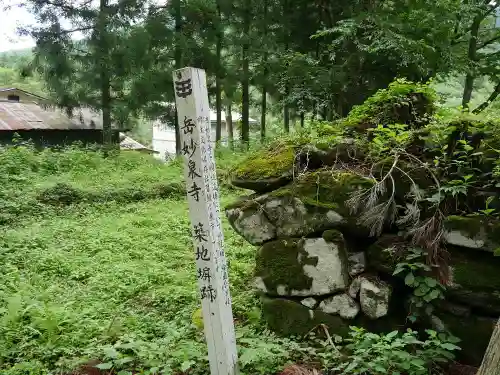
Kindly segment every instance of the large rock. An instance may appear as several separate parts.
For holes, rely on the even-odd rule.
[[[475,308],[488,314],[494,315],[500,313],[500,258],[494,256],[490,253],[456,246],[448,246],[450,275],[446,294],[446,298]],[[402,241],[400,237],[391,235],[382,237],[367,250],[368,266],[384,273],[392,274],[398,262],[405,262],[405,249],[410,245]]]
[[[360,308],[357,302],[347,294],[339,294],[328,298],[322,301],[319,306],[319,310],[325,313],[337,315],[345,319],[353,319],[359,314]]]
[[[378,319],[387,315],[389,310],[389,303],[392,290],[390,285],[382,281],[374,279],[363,278],[361,282],[359,296],[360,294],[360,302],[363,313],[372,319]]]
[[[299,296],[303,297],[327,295],[346,290],[349,284],[348,264],[344,241],[342,236],[339,232],[336,241],[328,242],[324,238],[301,239],[281,239],[264,244],[260,249],[257,256],[255,274],[257,288],[267,294],[281,296]]]
[[[481,217],[448,216],[445,221],[445,239],[449,244],[468,248],[492,252],[498,249],[500,250],[500,222],[497,220]]]
[[[260,245],[272,239],[276,238],[276,227],[269,221],[264,212],[263,207],[256,202],[252,202],[246,206],[226,209],[226,214],[234,230],[253,245]]]
[[[472,366],[480,366],[485,351],[487,347],[495,325],[498,319],[497,317],[493,318],[472,315],[466,316],[459,316],[447,312],[437,311],[436,314],[444,324],[446,330],[461,340],[458,344],[462,350],[458,354],[460,360]]]
[[[282,335],[304,335],[317,328],[319,335],[325,332],[319,327],[324,324],[328,329],[329,334],[334,335],[347,336],[350,330],[349,326],[356,326],[363,327],[372,332],[389,332],[403,327],[405,322],[405,316],[398,317],[388,316],[375,320],[369,318],[362,314],[358,314],[355,319],[344,319],[339,315],[334,315],[326,313],[318,309],[314,310],[305,306],[299,302],[294,301],[282,298],[271,298],[267,296],[262,296],[262,311],[263,317],[270,329]]]
[[[340,316],[327,314],[317,310],[313,310],[297,302],[280,298],[276,298],[262,297],[262,310],[263,316],[269,328],[275,332],[284,335],[305,335],[322,324],[326,325],[330,333],[344,336],[349,333],[349,326],[353,322],[348,320],[343,320]]]
[[[256,192],[261,193],[272,191],[287,184],[292,180],[295,161],[295,152],[292,146],[281,144],[274,144],[267,149],[261,150],[248,157],[244,162],[239,165],[233,173],[233,178],[232,182],[235,186],[256,191]]]
[[[300,237],[322,232],[331,229],[339,229],[360,236],[367,236],[368,230],[357,223],[357,219],[351,215],[350,209],[346,205],[346,201],[358,190],[372,186],[373,181],[351,172],[324,170],[307,173],[299,177],[292,183],[268,194],[231,205],[226,210],[229,221],[236,231],[253,244],[262,243],[270,239],[274,235],[273,226],[275,229],[277,238],[286,237]],[[257,229],[259,222],[263,223],[263,229]]]
[[[337,226],[343,222],[343,217],[339,215],[336,211],[330,209],[316,208],[308,208],[300,199],[292,197],[272,197],[267,200],[264,206],[265,211],[267,216],[277,229],[277,237],[298,237],[321,231]]]

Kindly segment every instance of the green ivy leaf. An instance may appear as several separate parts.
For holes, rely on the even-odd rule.
[[[185,372],[191,368],[191,367],[195,362],[191,360],[187,360],[189,361],[185,361],[181,364],[180,368],[182,372]]]
[[[113,363],[108,362],[106,363],[102,363],[95,366],[97,368],[101,370],[108,370],[112,368],[113,367]]]
[[[415,275],[414,277],[413,273],[410,273],[406,275],[405,280],[405,284],[409,286],[412,286],[414,284],[415,280]]]
[[[439,297],[440,293],[441,292],[437,289],[433,289],[429,294],[430,298],[435,299]]]
[[[437,285],[437,281],[435,279],[428,277],[425,280],[427,285],[431,288],[433,288]]]
[[[442,348],[450,351],[459,350],[461,348],[451,343],[444,343],[440,345]]]

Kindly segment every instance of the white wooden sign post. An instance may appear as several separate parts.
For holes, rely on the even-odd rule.
[[[228,272],[224,250],[224,239],[220,216],[219,195],[213,147],[210,139],[211,133],[210,113],[206,83],[206,76],[204,70],[187,67],[174,71],[173,77],[181,144],[182,155],[185,160],[185,176],[196,261],[197,275],[202,306],[205,336],[207,341],[211,375],[238,375],[237,353],[228,277]]]

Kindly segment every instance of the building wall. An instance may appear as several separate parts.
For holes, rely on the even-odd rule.
[[[36,147],[55,147],[69,145],[79,141],[85,145],[98,144],[102,144],[102,130],[94,129],[79,129],[77,130],[29,130],[7,131],[0,131],[0,144],[12,144],[14,136],[16,132],[23,141],[32,141]],[[119,133],[117,130],[113,135],[113,143],[119,143]]]
[[[164,123],[156,122],[153,125],[152,149],[159,153],[154,156],[158,159],[163,160],[167,160],[170,155],[175,155],[176,148],[175,141],[175,131],[174,127]],[[227,145],[227,130],[224,122],[223,121],[221,132],[221,144]],[[212,121],[211,124],[211,141],[215,146],[216,132],[216,123]],[[239,134],[234,123],[234,138],[238,140]]]

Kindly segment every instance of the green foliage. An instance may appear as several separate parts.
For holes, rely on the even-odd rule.
[[[354,107],[349,113],[346,119],[341,121],[346,126],[361,130],[398,123],[402,123],[414,128],[421,127],[428,123],[435,109],[434,104],[436,97],[435,91],[427,84],[423,84],[413,83],[403,79],[399,79],[390,84],[388,88],[379,90],[362,104]]]
[[[411,248],[405,256],[405,262],[401,262],[396,265],[393,275],[401,275],[404,279],[405,284],[413,289],[413,294],[410,299],[411,313],[409,317],[410,321],[415,322],[424,310],[426,314],[431,314],[433,310],[433,302],[440,299],[444,299],[444,295],[445,287],[434,278],[429,275],[431,268],[425,264],[425,254],[421,249]]]
[[[378,159],[388,154],[393,150],[397,148],[405,149],[408,144],[412,139],[412,133],[408,129],[408,125],[402,124],[389,124],[385,126],[380,124],[375,128],[371,129],[371,133],[373,137],[370,141],[370,145],[369,147],[370,153],[373,157]]]
[[[182,165],[178,160],[166,165],[140,153],[126,152],[105,158],[98,152],[74,147],[58,151],[47,150],[37,151],[28,146],[17,145],[4,149],[1,155],[2,190],[0,203],[11,211],[11,220],[3,222],[0,254],[3,270],[0,274],[0,373],[7,375],[44,374],[51,372],[71,372],[88,363],[123,374],[174,373],[180,371],[203,375],[209,372],[203,333],[190,318],[199,306],[186,202],[181,191],[170,192],[167,187],[182,183]],[[294,341],[281,339],[263,329],[258,301],[248,287],[254,263],[254,249],[233,232],[223,215],[223,222],[230,268],[233,309],[236,320],[242,372],[247,375],[265,375],[279,370],[289,361],[304,356],[305,346]],[[242,157],[238,152],[218,151],[218,164],[222,177]],[[164,186],[156,195],[137,202],[136,194],[151,192],[158,186]],[[237,197],[222,187],[222,204],[226,204]]]
[[[346,348],[350,353],[346,361],[333,369],[344,375],[352,374],[365,375],[399,375],[403,374],[414,375],[425,375],[429,374],[434,364],[445,363],[454,358],[453,352],[459,349],[454,338],[438,336],[436,332],[427,329],[428,339],[424,341],[419,340],[415,331],[409,330],[403,333],[396,331],[383,335],[367,332],[361,328],[351,327],[350,338],[346,340]]]

